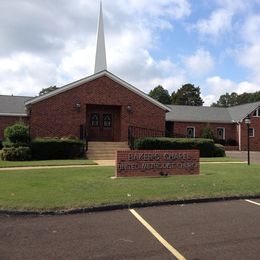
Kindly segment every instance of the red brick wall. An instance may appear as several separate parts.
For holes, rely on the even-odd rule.
[[[182,135],[186,135],[186,128],[189,127],[195,127],[195,137],[200,137],[202,132],[203,128],[208,127],[213,131],[215,137],[217,137],[217,129],[218,127],[222,127],[225,128],[225,140],[232,139],[236,140],[238,143],[238,136],[237,131],[236,124],[218,123],[207,123],[187,122],[174,122],[173,133],[173,134]]]
[[[31,133],[31,137],[58,136],[74,135],[79,137],[79,126],[86,123],[86,104],[106,105],[121,106],[120,118],[121,122],[119,132],[120,130],[120,141],[126,141],[128,136],[128,126],[133,125],[146,128],[155,129],[163,131],[165,130],[165,111],[157,106],[129,90],[105,76],[102,77],[52,97],[31,105],[31,114],[30,119]],[[81,102],[81,108],[78,112],[74,107],[77,102]],[[132,105],[132,111],[130,114],[127,110],[128,105]]]
[[[10,116],[0,116],[0,140],[3,140],[4,136],[4,129],[9,126],[17,122],[22,120],[23,122],[27,123],[27,117]]]
[[[250,128],[254,128],[255,137],[250,137],[250,150],[255,151],[260,151],[260,117],[254,117],[252,112],[251,117],[251,121]],[[244,119],[243,122],[241,124],[241,150],[247,150],[247,126],[244,122]]]

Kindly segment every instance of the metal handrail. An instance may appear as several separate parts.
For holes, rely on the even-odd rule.
[[[128,144],[131,149],[134,149],[134,143],[135,139],[145,137],[161,137],[165,136],[165,132],[160,130],[147,128],[134,126],[129,126],[128,129]]]

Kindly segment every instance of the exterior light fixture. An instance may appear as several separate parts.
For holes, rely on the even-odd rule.
[[[248,165],[250,165],[250,123],[251,125],[250,115],[248,114],[245,119],[245,123],[247,126],[247,133],[248,141],[247,146],[248,150],[247,148],[248,152]]]
[[[80,111],[81,105],[80,101],[79,103],[78,101],[75,105],[75,109],[78,111]]]
[[[127,111],[130,112],[132,112],[132,106],[130,105],[127,106]]]

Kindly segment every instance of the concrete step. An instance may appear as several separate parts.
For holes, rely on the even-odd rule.
[[[89,142],[88,145],[87,158],[93,160],[100,160],[104,159],[109,160],[115,160],[116,158],[116,151],[121,150],[130,150],[128,146],[127,142]]]

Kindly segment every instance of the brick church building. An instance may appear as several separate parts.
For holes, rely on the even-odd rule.
[[[252,150],[260,151],[260,102],[253,103],[227,108],[179,106],[175,105],[164,105],[150,97],[138,89],[118,77],[107,70],[104,34],[103,26],[102,7],[100,10],[95,67],[94,75],[78,80],[42,96],[34,97],[0,96],[0,140],[3,140],[3,132],[6,127],[20,120],[29,125],[31,138],[40,137],[53,137],[74,136],[92,141],[127,142],[130,134],[136,137],[149,136],[168,136],[193,138],[200,137],[203,128],[208,127],[213,131],[216,139],[225,140],[235,140],[239,150],[247,150],[247,127],[244,120],[248,114],[251,118],[251,123],[249,131]]]

